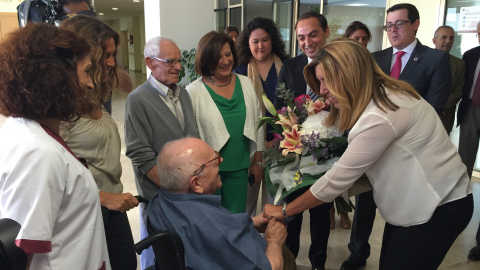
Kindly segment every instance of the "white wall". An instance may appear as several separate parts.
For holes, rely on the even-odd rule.
[[[416,1],[394,0],[387,0],[386,9],[396,4],[405,3],[410,3],[416,6],[419,12],[420,16],[420,25],[416,35],[418,39],[424,45],[431,47],[433,47],[432,40],[434,31],[440,26],[443,25],[445,11],[446,1],[444,0],[432,0]],[[383,49],[391,46],[388,40],[387,35],[384,35],[384,40]]]
[[[160,0],[144,0],[144,10],[145,32],[145,42],[152,38],[156,36],[162,35],[160,28]]]
[[[17,6],[24,0],[2,0],[4,1],[0,1],[0,12],[11,13],[17,13]]]
[[[199,40],[206,33],[214,29],[214,1],[210,0],[174,0],[145,0],[145,24],[146,40],[159,35],[170,38],[176,42],[180,49],[187,49],[196,48]]]

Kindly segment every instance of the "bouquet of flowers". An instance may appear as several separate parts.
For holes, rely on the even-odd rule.
[[[270,124],[275,138],[280,141],[278,149],[268,148],[264,155],[267,166],[266,181],[270,194],[275,197],[275,203],[282,199],[297,189],[313,184],[317,180],[333,165],[344,152],[347,146],[347,138],[344,133],[339,131],[337,125],[331,126],[323,125],[329,114],[328,110],[329,102],[320,98],[314,101],[306,94],[293,99],[293,93],[285,88],[284,84],[279,84],[278,92],[280,93],[279,97],[284,100],[284,106],[277,111],[271,101],[263,94],[263,101],[267,110],[271,113],[273,117],[263,117],[259,119],[259,127],[264,124]],[[337,201],[337,210],[341,213],[351,211],[351,205],[342,199],[341,206]]]

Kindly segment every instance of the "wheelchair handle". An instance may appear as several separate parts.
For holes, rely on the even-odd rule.
[[[141,203],[143,203],[148,204],[149,202],[149,200],[144,197],[140,195],[135,195],[137,196],[133,196]]]

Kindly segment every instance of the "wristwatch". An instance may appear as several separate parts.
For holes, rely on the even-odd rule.
[[[257,165],[262,169],[266,168],[265,167],[264,163],[262,162],[256,161],[252,162]]]
[[[286,205],[285,203],[282,209],[282,212],[285,219],[289,217],[288,216],[286,212],[287,203]]]

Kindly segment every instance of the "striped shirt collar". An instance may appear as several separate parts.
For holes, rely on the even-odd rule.
[[[166,98],[168,95],[168,91],[171,90],[173,91],[173,96],[178,97],[180,93],[178,86],[175,84],[170,88],[163,84],[157,80],[150,74],[149,78],[148,79],[149,82],[157,92],[160,95],[164,98]]]

